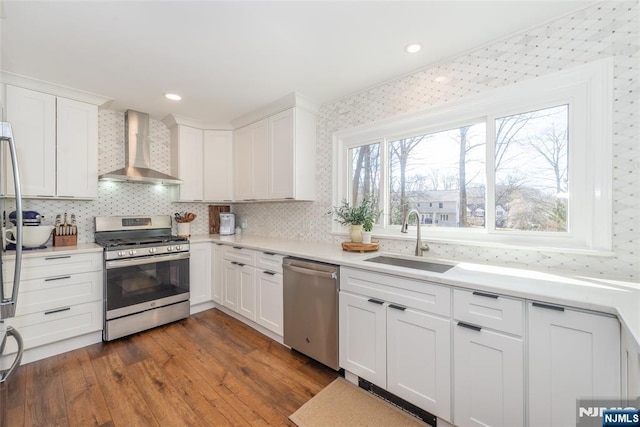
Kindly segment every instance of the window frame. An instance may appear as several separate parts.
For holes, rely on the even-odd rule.
[[[350,167],[349,148],[381,142],[380,206],[384,206],[385,212],[373,231],[376,237],[396,239],[415,238],[415,227],[409,227],[410,235],[400,234],[399,226],[387,226],[388,168],[388,143],[401,138],[436,132],[479,122],[486,122],[486,188],[485,229],[434,227],[424,226],[423,234],[428,241],[483,246],[513,247],[549,251],[610,255],[612,242],[612,126],[613,100],[613,58],[604,59],[510,85],[423,110],[340,131],[333,134],[333,158],[335,170],[333,177],[333,206],[350,197]],[[569,103],[569,203],[568,232],[555,232],[495,230],[495,119],[497,118]],[[332,233],[344,233],[344,228],[334,222]]]

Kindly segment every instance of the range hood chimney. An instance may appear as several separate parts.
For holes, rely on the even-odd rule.
[[[128,110],[125,113],[125,167],[99,176],[99,180],[126,181],[138,183],[163,184],[182,184],[181,180],[150,168],[149,114]]]

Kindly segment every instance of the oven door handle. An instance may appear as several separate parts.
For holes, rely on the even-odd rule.
[[[122,267],[142,265],[163,262],[177,260],[186,259],[190,258],[190,252],[182,252],[173,254],[148,256],[128,259],[106,261],[105,265],[106,269],[110,269]]]

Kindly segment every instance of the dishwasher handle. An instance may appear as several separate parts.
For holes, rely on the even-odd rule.
[[[311,276],[317,277],[328,278],[336,281],[338,277],[335,271],[331,272],[319,271],[320,270],[311,269],[289,264],[283,264],[283,269]]]

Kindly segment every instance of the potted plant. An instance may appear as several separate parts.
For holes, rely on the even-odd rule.
[[[366,198],[357,206],[351,206],[345,199],[340,207],[334,207],[334,211],[336,215],[336,221],[343,225],[349,225],[351,241],[357,243],[363,242],[362,230],[369,233],[367,243],[370,243],[371,231],[376,219],[380,216],[381,212],[374,209],[374,201],[370,198]]]

